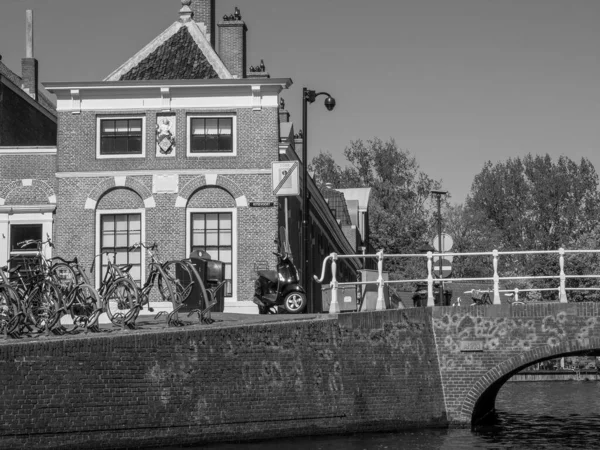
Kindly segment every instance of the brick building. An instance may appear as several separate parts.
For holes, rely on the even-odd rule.
[[[26,57],[22,59],[22,76],[17,75],[0,60],[0,266],[4,265],[9,257],[23,252],[16,244],[27,236],[34,235],[41,237],[45,232],[52,233],[53,214],[56,207],[56,180],[55,176],[56,156],[57,122],[56,111],[52,102],[39,85],[38,74],[38,61],[34,58],[33,37],[33,17],[31,11],[27,11],[27,30]]]
[[[293,83],[287,78],[272,78],[261,68],[246,69],[246,26],[238,9],[217,24],[215,20],[215,0],[183,0],[178,20],[101,82],[46,82],[45,87],[57,97],[58,133],[56,163],[46,165],[56,185],[56,210],[52,231],[57,253],[66,258],[77,256],[88,265],[94,256],[106,251],[116,252],[116,262],[133,264],[132,275],[141,282],[145,281],[147,256],[144,250],[127,251],[131,244],[138,242],[157,243],[163,260],[186,258],[194,250],[203,250],[226,264],[226,311],[256,312],[258,308],[251,302],[254,286],[254,263],[262,260],[274,267],[275,238],[286,223],[282,200],[272,194],[272,162],[280,160],[298,160],[297,144],[289,116],[282,107],[280,94]],[[310,180],[313,263],[312,273],[320,272],[321,259],[330,252],[354,253],[358,246],[350,242],[315,185]],[[339,269],[343,278],[355,280],[360,261],[350,260]],[[300,226],[300,200],[291,198],[288,214],[289,223]],[[298,233],[290,229],[290,246],[298,262],[299,249]],[[320,287],[312,282],[309,292],[317,306],[320,300]],[[32,175],[32,185],[45,181]],[[98,267],[95,276],[98,283],[102,271]],[[7,254],[0,254],[0,264]]]

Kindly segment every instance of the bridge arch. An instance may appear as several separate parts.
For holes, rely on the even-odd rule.
[[[526,367],[536,363],[551,359],[589,353],[600,353],[600,336],[591,338],[582,338],[563,342],[557,345],[547,345],[538,347],[510,358],[492,368],[475,382],[466,396],[461,408],[461,414],[465,417],[471,417],[471,427],[483,422],[495,412],[495,401],[498,393],[503,385],[514,375]]]

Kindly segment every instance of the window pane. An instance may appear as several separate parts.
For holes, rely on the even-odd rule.
[[[130,215],[129,218],[129,228],[132,232],[135,231],[140,231],[141,229],[141,216],[136,214],[137,215]]]
[[[139,282],[141,279],[141,268],[139,265],[135,265],[130,269],[129,273],[134,280],[139,283]]]
[[[114,236],[111,232],[110,234],[104,234],[102,240],[102,247],[114,247]]]
[[[127,231],[128,227],[128,216],[126,215],[116,215],[115,218],[116,226],[116,230],[119,231]]]
[[[233,149],[233,140],[231,135],[227,136],[219,136],[218,143],[219,151],[232,151]]]
[[[196,230],[203,230],[205,227],[205,214],[194,214],[192,217],[193,229]]]
[[[221,230],[231,230],[232,226],[232,217],[231,213],[226,213],[222,214],[219,214],[219,226]]]
[[[140,119],[131,119],[133,120],[129,120],[129,128],[130,134],[139,135],[141,135],[142,127],[142,120]]]
[[[127,149],[129,153],[141,153],[142,151],[142,139],[140,138],[129,138],[128,141],[128,149]]]
[[[225,249],[221,248],[219,258],[219,260],[223,262],[228,263],[232,262],[232,253],[231,249]]]
[[[215,246],[219,244],[218,239],[218,232],[216,231],[207,231],[206,236],[206,245],[210,245]]]
[[[214,152],[218,151],[218,144],[219,140],[217,135],[207,135],[205,142],[205,150],[208,152]]]
[[[124,232],[117,232],[116,238],[116,242],[115,247],[128,247],[128,236],[126,231]]]
[[[141,262],[141,252],[138,250],[134,250],[136,251],[130,251],[129,254],[129,260],[128,262],[132,264],[138,264],[138,266]]]
[[[229,231],[221,231],[219,234],[219,244],[222,246],[230,246],[232,243],[231,232]]]
[[[101,123],[101,129],[103,134],[114,134],[115,130],[115,121],[111,120],[102,120]]]
[[[114,151],[116,153],[125,153],[127,152],[128,144],[128,138],[125,136],[120,136],[113,139]]]
[[[209,135],[217,135],[218,133],[218,119],[214,118],[206,118],[205,121],[206,134]]]
[[[205,250],[210,256],[212,260],[218,260],[218,247],[207,247]]]
[[[141,241],[141,233],[139,232],[131,232],[129,236],[129,239],[128,246],[130,246],[134,244],[142,242]]]
[[[231,135],[232,133],[232,119],[228,118],[223,118],[219,119],[219,134],[224,135]]]
[[[115,121],[116,133],[119,134],[128,134],[128,121],[126,120],[117,120]]]
[[[200,137],[192,137],[191,142],[191,152],[200,152],[205,151],[205,140],[204,136]]]
[[[120,250],[116,253],[115,263],[119,265],[123,265],[128,263],[128,254],[126,251]]]
[[[210,230],[217,230],[219,226],[218,218],[218,214],[206,214],[206,228]]]
[[[32,224],[34,225],[25,224],[23,225],[11,225],[10,232],[11,230],[11,251],[37,250],[37,244],[32,244],[25,247],[18,247],[19,243],[29,239],[37,240],[41,240],[43,231],[41,224]]]
[[[204,119],[202,118],[195,118],[191,120],[192,134],[193,135],[204,135],[205,133],[205,128]]]
[[[204,246],[205,244],[205,238],[204,233],[194,233],[193,236],[193,240],[192,245],[197,246]]]

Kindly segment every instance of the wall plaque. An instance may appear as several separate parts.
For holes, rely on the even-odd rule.
[[[272,207],[274,206],[274,202],[249,202],[249,206],[252,207]]]
[[[484,349],[484,341],[482,340],[464,340],[459,342],[460,351],[463,352],[482,352]]]
[[[176,148],[176,115],[157,115],[156,136],[156,156],[161,157],[171,157],[175,156]]]

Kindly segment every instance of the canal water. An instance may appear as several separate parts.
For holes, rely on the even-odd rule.
[[[467,429],[438,430],[434,429],[424,429],[393,433],[360,434],[345,436],[322,436],[282,439],[249,443],[220,444],[187,448],[207,450],[302,450],[306,449],[326,450],[461,449],[588,449],[600,448],[600,382],[588,381],[552,381],[548,382],[508,382],[501,390],[496,402],[498,417],[494,425],[474,431]]]

